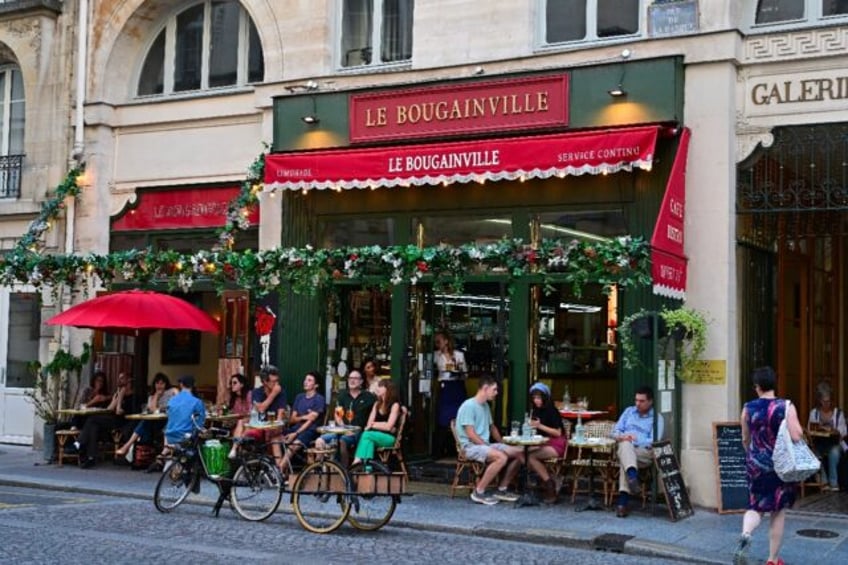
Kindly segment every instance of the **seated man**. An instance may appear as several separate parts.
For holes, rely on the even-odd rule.
[[[195,433],[195,424],[202,427],[206,418],[206,413],[203,401],[195,395],[193,390],[195,385],[194,377],[190,375],[185,375],[179,378],[179,392],[171,398],[168,404],[168,417],[164,432],[165,441],[166,445],[175,445],[180,443],[186,435]]]
[[[284,476],[288,473],[291,458],[298,452],[315,440],[318,436],[317,428],[323,423],[323,416],[326,409],[326,402],[323,396],[317,393],[318,383],[318,374],[314,372],[309,372],[304,376],[303,386],[304,392],[297,395],[292,406],[292,411],[289,421],[289,426],[284,432],[284,439],[287,449],[279,465]]]
[[[497,504],[500,500],[515,501],[520,497],[508,490],[508,486],[515,476],[524,458],[523,449],[500,443],[501,435],[498,429],[493,423],[489,403],[498,395],[498,385],[492,376],[482,376],[479,381],[477,394],[463,402],[458,410],[456,421],[456,432],[465,455],[468,459],[485,463],[486,469],[471,494],[471,500],[480,504],[491,505]],[[506,466],[506,470],[500,482],[498,490],[493,496],[486,493],[486,488]],[[494,439],[495,443],[490,443],[490,439]]]
[[[117,428],[125,429],[128,437],[133,427],[125,420],[124,415],[134,411],[133,383],[131,378],[124,373],[119,373],[117,380],[117,389],[107,407],[111,414],[94,415],[87,418],[80,433],[78,449],[80,450],[80,465],[87,469],[95,465],[97,453],[97,443],[100,436]]]
[[[336,401],[337,410],[334,419],[335,424],[339,426],[347,424],[356,426],[360,428],[360,432],[346,435],[326,434],[316,440],[315,447],[319,449],[325,449],[328,445],[339,441],[339,460],[343,466],[347,468],[352,453],[361,434],[361,430],[367,425],[371,410],[376,400],[376,396],[369,391],[363,389],[363,377],[359,371],[354,370],[349,373],[347,380],[347,388],[339,392]]]
[[[620,417],[611,435],[618,443],[618,457],[620,469],[619,482],[619,497],[616,510],[616,517],[626,517],[629,513],[629,494],[639,492],[638,468],[649,467],[653,462],[651,446],[654,441],[653,389],[648,386],[642,386],[635,392],[635,405],[627,408]],[[664,422],[662,415],[657,415],[657,438],[663,438]]]
[[[272,413],[277,421],[284,421],[287,408],[287,400],[285,392],[279,382],[279,369],[275,366],[269,365],[260,372],[261,386],[254,389],[250,394],[252,404],[260,414]],[[278,440],[281,433],[278,428],[264,431],[254,429],[245,431],[244,436],[253,438],[261,442],[270,443],[274,459],[279,462],[283,455]],[[237,448],[235,443],[229,453],[229,458],[235,458]]]

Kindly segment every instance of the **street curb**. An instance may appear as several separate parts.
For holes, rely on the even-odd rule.
[[[510,530],[484,526],[465,527],[452,525],[445,525],[399,519],[394,519],[389,524],[394,527],[438,533],[447,533],[487,539],[505,540],[546,545],[571,547],[584,550],[610,551],[596,542],[602,534],[588,534],[571,531],[532,529]],[[683,560],[690,563],[719,564],[727,561],[695,553],[677,546],[633,538],[626,541],[620,549],[615,552],[636,556]],[[47,483],[38,483],[0,477],[0,485],[35,489],[144,500],[151,500],[152,494],[143,494],[125,491],[117,492],[103,489]],[[215,500],[189,500],[188,503],[212,506]]]

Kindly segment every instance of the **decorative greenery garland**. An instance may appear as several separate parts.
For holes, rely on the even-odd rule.
[[[504,239],[495,243],[419,248],[415,245],[322,249],[311,247],[232,251],[236,233],[249,227],[248,214],[257,203],[262,186],[266,153],[262,152],[251,164],[238,196],[229,204],[225,226],[219,233],[219,242],[215,249],[186,254],[171,250],[155,251],[148,249],[84,255],[41,254],[41,237],[63,210],[65,197],[78,196],[81,191],[77,181],[83,167],[72,169],[55,191],[53,198],[45,202],[38,217],[13,251],[0,259],[0,285],[29,284],[38,289],[49,286],[56,292],[63,287],[73,287],[82,282],[109,286],[123,280],[143,288],[163,283],[170,289],[187,291],[200,281],[209,281],[218,291],[233,285],[249,289],[261,296],[288,284],[295,292],[313,294],[329,283],[345,279],[370,282],[382,286],[429,281],[442,288],[460,289],[467,275],[484,272],[501,273],[511,280],[531,276],[547,285],[556,280],[569,283],[577,294],[586,284],[597,283],[608,289],[615,285],[627,287],[649,284],[650,280],[649,263],[650,247],[642,238],[620,237],[604,242],[544,239],[537,248],[516,239]]]

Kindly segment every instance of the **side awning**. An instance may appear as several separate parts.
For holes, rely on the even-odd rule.
[[[385,147],[351,148],[267,155],[265,166],[265,190],[283,190],[340,189],[419,186],[444,184],[559,177],[570,175],[603,174],[639,169],[650,170],[654,157],[656,141],[661,128],[657,126],[599,130],[586,132]]]
[[[685,181],[689,142],[691,134],[689,128],[683,128],[677,152],[671,170],[660,210],[656,222],[651,242],[652,250],[652,270],[653,290],[655,294],[681,300],[685,299],[687,276],[687,258],[684,252]]]

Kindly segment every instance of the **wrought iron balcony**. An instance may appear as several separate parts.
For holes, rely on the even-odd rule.
[[[24,155],[0,155],[0,198],[20,198],[21,177]]]

